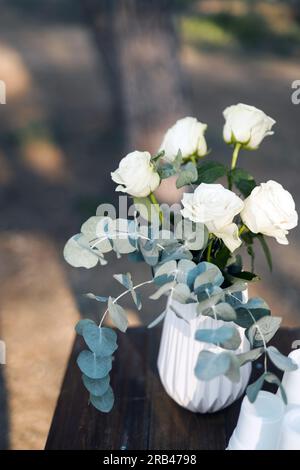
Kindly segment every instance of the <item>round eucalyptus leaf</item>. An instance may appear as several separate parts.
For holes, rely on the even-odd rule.
[[[197,309],[198,314],[201,314],[208,309],[214,306],[221,300],[223,300],[224,296],[224,292],[223,291],[220,287],[216,286],[215,288],[214,286],[211,292],[204,293],[204,295],[198,296],[198,299],[201,298],[201,299],[198,304]]]
[[[126,312],[123,307],[122,307],[116,303],[115,304],[113,300],[110,296],[108,303],[108,306],[110,317],[114,324],[120,331],[125,332],[128,326],[128,321]]]
[[[225,374],[229,370],[231,363],[231,358],[229,353],[225,352],[219,354],[204,350],[200,352],[195,369],[195,374],[198,379],[208,381],[213,379],[218,376]]]
[[[261,318],[255,323],[253,323],[251,327],[246,330],[246,335],[250,343],[254,347],[260,347],[264,345],[264,341],[266,344],[275,334],[279,328],[282,320],[280,317],[269,316],[265,316]]]
[[[82,336],[83,334],[83,330],[86,325],[96,325],[94,321],[90,319],[82,319],[76,324],[75,329],[75,330],[77,334]]]
[[[195,335],[195,339],[202,342],[211,343],[219,346],[225,349],[236,350],[240,346],[241,340],[240,335],[238,331],[234,326],[229,325],[225,325],[215,329],[201,329],[197,330]]]
[[[231,353],[230,359],[231,357],[230,365],[227,371],[224,375],[230,380],[235,383],[238,383],[240,380],[240,365],[236,355],[232,354]]]
[[[99,379],[105,377],[110,371],[112,367],[112,356],[102,357],[98,357],[92,352],[87,350],[83,350],[79,355],[77,359],[77,363],[81,371],[87,376],[94,379]]]
[[[82,333],[85,341],[90,350],[96,354],[96,356],[107,357],[105,356],[110,356],[114,353],[117,348],[117,336],[115,332],[111,328],[103,327],[99,328],[95,323],[87,323],[83,328]]]
[[[176,181],[176,186],[178,189],[182,187],[190,184],[197,181],[198,177],[197,167],[195,163],[191,162],[188,162],[187,164],[183,166],[179,172],[179,175]]]
[[[113,275],[114,279],[115,279],[128,290],[132,289],[133,285],[131,275],[128,271],[128,273],[122,274],[115,274]]]
[[[274,384],[276,384],[279,388],[281,393],[282,399],[286,406],[288,403],[287,396],[284,388],[280,379],[274,374],[270,372],[266,372],[265,375],[264,380],[269,383]]]
[[[251,403],[254,403],[258,395],[258,394],[262,388],[265,378],[265,374],[262,374],[258,379],[247,387],[247,392],[246,390],[247,396],[248,398]]]
[[[193,269],[194,269],[196,265],[193,261],[187,259],[183,259],[178,261],[177,274],[176,279],[178,283],[185,283],[186,285],[187,281],[188,273]]]
[[[237,358],[239,362],[240,366],[242,366],[247,363],[250,362],[252,362],[256,360],[263,354],[264,350],[264,348],[262,347],[260,348],[253,349],[251,350],[237,355]]]
[[[118,236],[113,240],[114,242],[113,246],[115,251],[119,252],[121,254],[128,254],[132,253],[136,251],[136,247],[132,244],[128,238],[124,238],[124,234],[123,236]]]
[[[101,396],[105,394],[109,387],[110,379],[109,375],[106,376],[100,379],[92,379],[87,376],[83,373],[82,378],[84,385],[86,388],[92,395],[97,396]]]
[[[175,260],[171,260],[173,261],[166,262],[158,267],[155,271],[154,278],[154,283],[159,286],[161,286],[164,284],[171,282],[175,279],[177,267],[177,264]]]
[[[173,294],[172,295],[173,299],[183,304],[187,303],[190,299],[191,301],[191,293],[189,288],[186,284],[182,283],[178,283],[173,290]]]
[[[236,318],[235,323],[244,328],[250,328],[254,321],[258,321],[264,317],[270,317],[271,315],[270,308],[263,299],[257,298],[252,298],[246,303],[244,303],[237,301],[235,305],[236,314]],[[267,325],[268,320],[266,320]]]
[[[292,360],[292,358],[284,356],[278,349],[273,346],[269,346],[267,349],[267,353],[270,359],[277,368],[283,371],[293,371],[297,369],[298,369],[298,365]]]
[[[76,267],[83,267],[88,269],[96,266],[99,260],[98,256],[94,253],[93,253],[88,244],[88,243],[81,234],[77,234],[70,238],[65,245],[63,254],[65,259],[71,266]]]
[[[219,319],[225,321],[235,321],[236,317],[236,313],[232,306],[226,302],[222,302],[209,308],[204,310],[202,313],[203,315],[208,316],[212,318]]]
[[[175,246],[172,248],[169,247],[162,252],[161,261],[165,263],[166,262],[172,260],[176,260],[187,259],[192,260],[193,256],[191,252],[185,247],[182,245],[178,246],[180,247]]]
[[[162,295],[169,293],[171,289],[173,289],[176,284],[175,281],[173,281],[163,285],[153,294],[149,297],[151,300],[155,300],[159,299]]]
[[[104,395],[100,396],[95,396],[91,394],[90,396],[90,400],[93,406],[98,410],[102,412],[106,413],[110,412],[113,406],[114,402],[114,394],[112,389],[109,385],[108,389]]]
[[[156,278],[165,274],[175,273],[177,269],[177,265],[176,261],[172,260],[171,261],[163,263],[156,268],[154,277]]]
[[[220,270],[217,266],[211,263],[207,262],[200,262],[197,266],[188,273],[187,282],[190,288],[192,289],[194,285],[194,290],[199,289],[200,291],[200,287],[208,284],[212,284],[216,286],[221,286],[224,280],[224,279]],[[197,282],[195,281],[198,277]]]
[[[150,241],[144,242],[146,241],[139,240],[139,249],[141,253],[143,256],[145,262],[151,266],[155,266],[158,262],[159,256],[159,248],[154,244],[156,243],[151,243]]]
[[[81,227],[81,233],[89,240],[93,240],[91,239],[97,238],[97,229],[98,225],[103,219],[103,217],[97,216],[92,216],[94,217],[90,217],[86,222],[85,221]]]
[[[232,285],[225,289],[224,290],[225,292],[229,294],[233,294],[239,292],[245,291],[247,288],[248,287],[247,282],[245,282],[241,280],[236,280]]]

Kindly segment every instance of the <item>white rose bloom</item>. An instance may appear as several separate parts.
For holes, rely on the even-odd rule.
[[[225,123],[223,133],[224,140],[229,144],[236,143],[240,143],[245,147],[249,149],[257,149],[260,144],[265,137],[274,133],[271,130],[276,121],[269,117],[262,111],[252,106],[240,103],[226,108],[223,113],[225,119]]]
[[[241,214],[242,219],[246,226],[254,233],[259,233],[276,238],[277,242],[281,244],[289,244],[286,236],[289,230],[297,226],[298,222],[298,215],[295,209],[295,203],[290,193],[281,186],[283,185],[271,180],[254,188],[250,195],[244,202],[244,208]]]
[[[151,156],[149,152],[134,151],[122,159],[117,170],[111,173],[111,177],[114,182],[118,183],[116,190],[117,191],[125,192],[136,197],[146,197],[158,187],[160,183],[160,178],[158,174],[155,170],[154,166],[151,162]]]
[[[185,118],[178,120],[166,133],[159,150],[165,152],[164,159],[169,162],[172,163],[176,157],[180,149],[183,157],[184,158],[194,155],[200,157],[204,156],[207,152],[207,146],[204,134],[207,128],[207,125],[200,122],[195,118],[191,117],[185,117]]]
[[[224,243],[231,252],[235,251],[242,243],[239,237],[237,224],[233,223],[233,218],[243,210],[243,201],[233,192],[225,188],[220,184],[209,184],[201,183],[193,193],[184,193],[182,203],[184,207],[181,211],[183,217],[190,219],[191,221],[204,223],[209,231],[217,237],[222,239]]]

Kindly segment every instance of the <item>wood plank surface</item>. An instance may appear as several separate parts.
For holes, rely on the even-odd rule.
[[[137,450],[141,449],[154,450],[216,450],[225,448],[236,424],[241,399],[226,409],[216,413],[203,415],[190,412],[177,405],[165,392],[160,382],[156,365],[160,336],[160,329],[131,328],[126,334],[119,334],[119,347],[116,353],[112,374],[112,385],[116,395],[116,401],[112,412],[106,415],[99,412],[88,404],[88,394],[81,382],[80,372],[76,364],[76,358],[84,345],[81,338],[76,338],[64,380],[46,445],[46,449],[89,449],[116,450],[120,449]],[[300,338],[300,329],[281,329],[271,343],[286,354],[291,351],[293,341]],[[259,361],[254,365],[251,380],[261,373],[261,364]],[[274,390],[271,385],[265,389]]]

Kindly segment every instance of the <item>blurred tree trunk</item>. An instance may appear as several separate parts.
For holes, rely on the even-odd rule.
[[[115,116],[122,121],[125,130],[127,150],[135,148],[155,150],[161,137],[161,132],[178,118],[186,114],[188,109],[182,76],[179,63],[179,44],[173,20],[171,0],[82,0],[94,28],[99,50],[105,58],[110,84],[115,101]]]

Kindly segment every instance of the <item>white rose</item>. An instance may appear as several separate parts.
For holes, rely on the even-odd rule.
[[[159,150],[165,152],[164,159],[169,162],[173,162],[177,155],[179,150],[181,151],[183,158],[193,155],[200,157],[204,156],[207,152],[207,146],[204,134],[207,128],[207,125],[200,122],[195,118],[191,117],[185,117],[185,118],[178,120],[166,133]]]
[[[118,184],[116,191],[125,192],[136,197],[146,197],[158,187],[160,183],[160,178],[153,165],[151,162],[151,156],[149,152],[134,151],[122,159],[117,170],[111,173],[112,180]]]
[[[226,108],[223,113],[225,119],[225,123],[223,131],[224,140],[229,144],[238,143],[249,149],[256,149],[267,135],[273,135],[274,132],[271,131],[272,127],[276,122],[262,111],[252,106],[240,103]]]
[[[244,202],[244,208],[241,214],[242,219],[246,226],[254,233],[259,233],[276,238],[277,242],[281,244],[289,244],[286,236],[289,230],[297,226],[298,222],[298,215],[295,209],[295,204],[293,198],[289,192],[281,186],[283,185],[271,180],[266,183],[263,183],[259,186],[255,187],[248,198]]]
[[[222,239],[227,248],[232,252],[238,248],[242,242],[239,237],[237,224],[233,223],[233,218],[243,210],[243,202],[236,194],[229,190],[224,188],[221,184],[209,184],[201,183],[193,193],[184,193],[182,203],[184,207],[181,212],[184,217],[196,222],[204,223],[209,231],[217,237]]]

